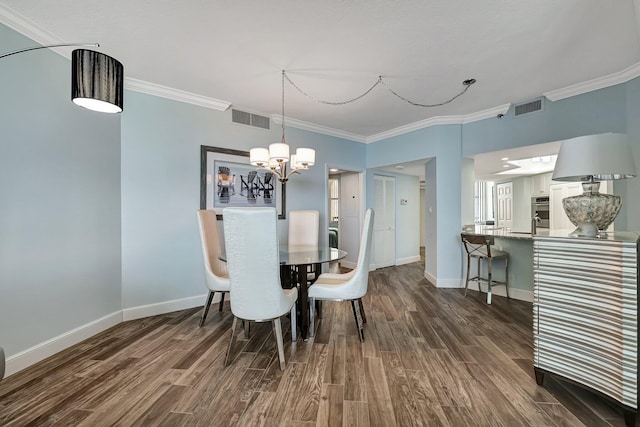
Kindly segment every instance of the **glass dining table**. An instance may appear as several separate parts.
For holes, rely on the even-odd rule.
[[[298,298],[299,316],[297,316],[300,330],[300,335],[305,342],[308,338],[309,326],[308,288],[314,280],[309,281],[307,272],[310,267],[315,266],[315,271],[319,273],[321,264],[341,260],[347,256],[347,252],[339,249],[326,246],[296,246],[280,245],[279,250],[279,256],[281,268],[281,282],[284,287],[290,287],[294,286],[296,281],[300,285]],[[222,252],[219,258],[226,263],[226,252]]]

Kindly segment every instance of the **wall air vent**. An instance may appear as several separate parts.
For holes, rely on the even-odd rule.
[[[538,99],[515,105],[515,116],[517,116],[543,110],[543,102],[542,98],[538,98]]]
[[[238,110],[232,108],[232,120],[234,123],[238,123],[261,128],[266,129],[270,129],[270,121],[269,117],[267,117]]]

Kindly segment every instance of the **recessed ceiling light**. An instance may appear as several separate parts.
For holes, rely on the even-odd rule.
[[[330,168],[330,170],[329,168],[330,172],[338,172],[338,169],[334,168]]]
[[[404,166],[402,165],[398,165],[394,167],[399,170],[405,169],[404,168]]]
[[[503,161],[509,160],[509,158],[508,157],[504,157],[500,159]]]

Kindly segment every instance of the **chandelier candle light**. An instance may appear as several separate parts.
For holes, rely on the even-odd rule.
[[[254,148],[250,150],[250,163],[255,166],[268,170],[275,174],[282,183],[285,183],[293,173],[299,173],[303,170],[307,170],[311,166],[315,165],[315,150],[308,148],[298,148],[295,154],[290,155],[289,145],[285,143],[285,126],[284,103],[284,87],[285,71],[282,69],[282,138],[280,143],[269,144],[269,148]],[[290,166],[290,170],[287,173],[287,162]]]

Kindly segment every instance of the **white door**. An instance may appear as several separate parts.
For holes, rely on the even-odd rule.
[[[395,265],[395,178],[386,176],[374,175],[374,196],[375,200],[374,233],[375,263],[376,268],[391,266]]]
[[[341,265],[350,268],[355,268],[357,261],[359,247],[361,226],[360,219],[359,173],[347,172],[341,174],[340,179],[340,193],[339,248],[345,250],[348,254],[346,258],[341,261]]]
[[[498,208],[497,223],[496,225],[500,227],[512,228],[513,224],[513,205],[512,182],[508,182],[504,183],[500,183],[496,185],[497,198]]]
[[[566,190],[564,184],[552,184],[549,188],[550,201],[549,206],[549,226],[551,230],[557,230],[564,229],[569,227],[569,221],[564,211],[562,204],[562,200],[566,195]]]

